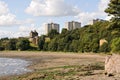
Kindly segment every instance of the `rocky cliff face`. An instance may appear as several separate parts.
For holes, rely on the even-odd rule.
[[[105,74],[109,76],[113,75],[120,74],[120,55],[116,54],[114,54],[112,55],[106,56],[105,65]]]

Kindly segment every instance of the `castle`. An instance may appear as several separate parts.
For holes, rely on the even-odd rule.
[[[37,45],[39,40],[38,33],[36,31],[35,29],[35,31],[31,31],[30,34],[30,36],[29,41],[34,44]]]

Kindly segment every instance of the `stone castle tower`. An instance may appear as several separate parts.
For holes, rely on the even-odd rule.
[[[38,33],[36,31],[35,29],[35,31],[31,31],[30,34],[30,36],[29,41],[34,44],[37,45],[38,43],[39,38],[38,37]]]

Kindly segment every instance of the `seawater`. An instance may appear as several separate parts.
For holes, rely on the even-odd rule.
[[[0,58],[0,76],[13,75],[14,75],[18,74],[16,75],[24,73],[31,71],[32,70],[27,69],[27,67],[30,63],[27,61],[20,59],[4,58]]]

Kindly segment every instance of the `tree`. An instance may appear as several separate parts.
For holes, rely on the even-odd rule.
[[[64,34],[62,35],[66,34],[67,30],[66,28],[63,28],[61,34]]]
[[[30,44],[29,40],[25,39],[20,39],[17,43],[16,45],[17,49],[22,50],[28,50],[30,48]]]
[[[107,15],[113,15],[115,19],[120,19],[120,0],[110,0],[110,2],[107,9],[104,11],[109,14]]]
[[[102,52],[109,52],[110,49],[108,43],[104,43],[104,44],[100,46],[99,51]]]
[[[9,40],[9,38],[7,37],[3,38],[1,38],[1,41]]]
[[[38,49],[40,50],[44,50],[43,49],[45,42],[45,35],[42,35],[39,39],[38,45]]]
[[[10,39],[6,45],[5,48],[8,50],[16,50],[16,46],[17,40],[15,39]]]
[[[45,41],[41,39],[40,39],[38,43],[38,46],[39,50],[43,50],[44,45]]]
[[[58,37],[58,49],[56,50],[61,51],[63,51],[66,44],[64,41],[64,38],[59,39]]]
[[[53,51],[57,51],[58,46],[57,39],[56,38],[52,40],[48,45],[48,50]]]
[[[94,38],[90,44],[91,48],[91,52],[97,53],[99,50],[99,39],[98,38]]]
[[[78,48],[80,44],[79,40],[73,40],[71,44],[70,45],[70,51],[73,52],[78,52]]]
[[[116,38],[112,40],[111,48],[112,52],[120,52],[120,37]]]
[[[44,51],[48,51],[48,46],[49,42],[45,42],[43,48]]]
[[[56,31],[58,30],[52,29],[48,34],[48,35],[52,40],[56,35],[60,34]]]
[[[0,46],[0,51],[1,51],[5,50],[4,47]]]

